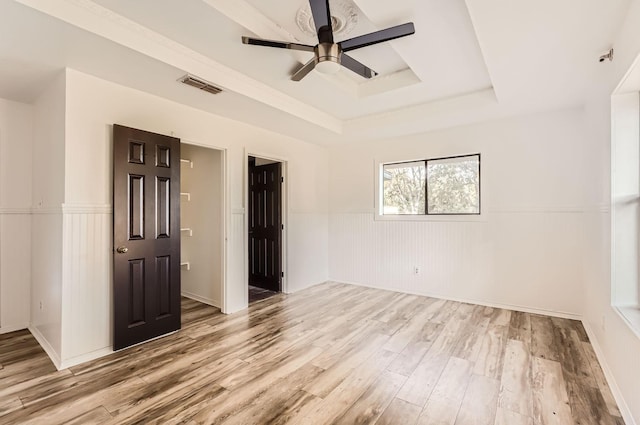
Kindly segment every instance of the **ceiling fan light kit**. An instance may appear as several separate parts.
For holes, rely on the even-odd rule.
[[[413,23],[407,23],[335,43],[334,38],[334,31],[332,26],[335,19],[331,14],[328,0],[310,0],[310,7],[315,25],[318,42],[316,46],[278,41],[267,40],[243,36],[241,41],[245,44],[314,52],[314,57],[291,76],[292,81],[299,81],[315,69],[322,73],[331,74],[337,72],[344,67],[367,79],[374,77],[379,74],[345,53],[350,51],[414,34],[415,30]]]
[[[316,54],[317,62],[315,68],[317,71],[325,74],[336,74],[340,69],[341,65],[340,60],[342,52],[340,48],[337,44],[321,43],[316,48]]]

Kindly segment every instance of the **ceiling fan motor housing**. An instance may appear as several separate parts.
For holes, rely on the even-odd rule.
[[[319,43],[315,48],[317,63],[319,63],[327,61],[331,62],[340,63],[340,57],[342,53],[341,49],[339,45],[335,43]]]
[[[339,45],[334,43],[319,43],[315,49],[315,61],[316,65],[315,69],[322,73],[329,74],[333,74],[339,71],[341,66],[341,61],[342,51]]]

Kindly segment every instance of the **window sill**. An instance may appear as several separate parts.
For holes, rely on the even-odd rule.
[[[387,215],[375,214],[374,217],[376,221],[407,222],[487,222],[486,214],[452,215]]]
[[[632,306],[614,306],[614,308],[631,329],[638,338],[640,338],[640,306],[630,305]]]

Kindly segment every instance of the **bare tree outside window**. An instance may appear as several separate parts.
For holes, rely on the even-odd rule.
[[[383,215],[401,215],[480,214],[480,154],[391,164],[385,164],[382,169],[383,175]]]
[[[427,161],[428,214],[479,214],[480,210],[479,181],[479,155],[465,157]]]
[[[384,208],[384,214],[425,214],[425,192],[426,174],[425,163],[422,161],[414,163],[390,164],[383,167],[384,176],[383,180]]]

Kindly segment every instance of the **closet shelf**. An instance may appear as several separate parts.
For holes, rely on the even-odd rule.
[[[190,237],[194,236],[193,235],[193,229],[189,228],[181,228],[180,231],[183,232],[188,232]]]
[[[181,262],[180,265],[182,267],[186,267],[186,270],[189,271],[190,271],[190,262]]]
[[[191,200],[191,193],[187,192],[182,192],[181,191],[180,196],[184,196],[188,199],[186,200],[189,201]]]
[[[181,164],[182,163],[189,164],[189,167],[192,168],[193,168],[193,161],[186,159],[180,159]]]

